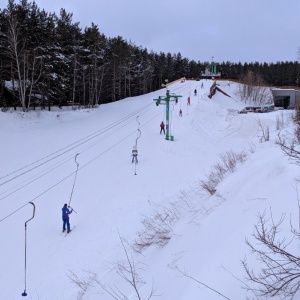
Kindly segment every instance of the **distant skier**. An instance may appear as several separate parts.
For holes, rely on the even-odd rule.
[[[201,84],[201,88],[203,88],[203,81]]]
[[[190,97],[188,97],[187,101],[187,105],[190,105]]]
[[[179,112],[179,116],[182,117],[182,110],[180,108]]]
[[[66,229],[66,224],[67,226],[68,234],[71,231],[70,226],[69,220],[69,216],[72,212],[74,210],[69,210],[68,205],[66,204],[65,203],[63,209],[62,207],[62,212],[63,228],[63,233]]]
[[[163,132],[165,135],[165,127],[164,129],[165,126],[163,120],[160,125],[161,131],[160,129],[160,134]]]
[[[195,89],[194,92],[194,96],[197,96],[197,89]]]

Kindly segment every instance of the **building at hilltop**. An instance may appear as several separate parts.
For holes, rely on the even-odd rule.
[[[212,60],[210,65],[205,68],[205,71],[202,71],[200,75],[201,78],[206,79],[213,79],[220,78],[221,76],[221,72],[217,72],[217,64],[213,61],[213,57],[212,56]]]
[[[300,109],[300,90],[290,89],[273,88],[271,90],[275,107],[282,107],[285,109]]]

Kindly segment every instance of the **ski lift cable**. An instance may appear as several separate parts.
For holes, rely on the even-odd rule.
[[[85,167],[85,166],[89,164],[96,159],[110,150],[114,147],[119,144],[123,141],[128,138],[137,131],[134,131],[130,133],[118,142],[113,145],[104,151],[93,159],[88,162],[80,168],[78,169],[80,170]],[[154,117],[151,118],[140,127],[143,127],[145,126],[154,119],[156,118],[164,112],[160,112],[156,114],[155,113]]]
[[[33,180],[27,184],[23,185],[23,187],[26,186],[35,181],[41,177],[47,174],[51,171],[55,169],[66,162],[66,160],[61,164],[60,164],[57,166],[53,168],[48,172],[45,173],[37,178]],[[80,152],[83,152],[87,150],[95,145],[106,138],[107,137],[106,135],[106,137],[99,141],[98,141],[95,143],[89,146]],[[2,200],[8,196],[12,194],[16,191],[20,190],[22,187],[9,194],[4,197],[0,198],[0,200]],[[114,132],[107,136],[111,136],[111,134],[115,133],[115,132],[119,130],[115,130]],[[124,125],[126,125],[130,122],[128,122]],[[68,158],[67,161],[71,159],[69,158]],[[72,157],[73,159],[73,154]],[[144,111],[143,113],[145,113]],[[149,108],[148,109],[149,111]]]
[[[0,178],[0,180],[1,180],[25,168],[49,157],[53,155],[58,152],[62,151],[64,149],[68,148],[73,145],[85,139],[90,138],[89,140],[95,137],[90,137],[92,136],[96,134],[98,134],[95,136],[98,136],[100,130],[100,134],[101,134],[109,129],[117,125],[121,122],[125,121],[128,117],[130,117],[136,113],[134,112],[118,121],[108,126],[103,129],[99,130],[96,132],[78,141],[47,156],[39,160],[24,167],[20,169],[10,173]],[[67,152],[73,149],[82,144],[82,143],[66,151],[59,155],[54,157],[53,159],[58,157]],[[25,172],[1,184],[0,185],[0,186],[28,172],[28,171]],[[138,111],[142,110],[150,106],[150,105],[151,104],[147,105]],[[51,159],[47,161],[37,166],[37,167],[46,163],[52,160],[52,159]],[[36,167],[33,168],[29,170],[30,171],[36,168]]]
[[[126,136],[122,139],[118,141],[118,142],[107,149],[100,154],[95,157],[88,162],[80,168],[78,169],[80,170],[87,166],[88,165],[101,156],[119,144],[128,138],[133,134],[136,133],[134,132],[136,131],[132,132]],[[163,112],[159,112],[159,113],[154,116],[154,117],[150,119],[141,126],[142,127],[143,127],[153,120],[155,118],[161,114]]]
[[[15,190],[1,198],[0,197],[0,201],[6,198],[16,192],[27,186],[32,183],[56,169],[61,166],[67,162],[71,159],[73,159],[73,155],[72,154],[71,158],[68,158],[62,161],[62,163],[57,164],[47,172],[41,172],[38,174],[36,174],[41,176],[39,176]],[[97,144],[109,137],[112,137],[110,136],[119,130],[118,128],[114,131],[112,132],[107,135],[101,139],[97,141],[85,148],[86,149],[81,150],[81,154],[82,153],[88,150],[93,147]],[[132,121],[128,121],[125,125],[129,124]],[[41,174],[43,175],[40,175]]]
[[[185,90],[187,87],[192,87],[190,86],[194,83],[190,82],[185,83],[187,84],[181,85],[178,87],[171,90],[174,91],[175,91],[183,89]]]
[[[83,141],[79,144],[70,149],[67,150],[47,160],[36,166],[17,175],[12,178],[9,179],[2,183],[0,183],[0,187],[1,186],[8,183],[17,178],[18,178],[23,175],[49,162],[78,147],[93,139],[107,131],[127,120],[130,117],[126,117],[121,121],[115,123],[115,124],[108,126],[99,133],[99,131],[98,130],[97,135],[93,136],[92,137],[93,134],[81,140],[87,139],[86,141]],[[4,176],[5,177],[0,178],[0,180],[9,176],[27,167],[24,167],[20,169],[9,174]],[[46,158],[52,156],[50,155],[40,160],[46,159]],[[147,107],[142,108],[144,109],[150,106],[151,105],[147,105]],[[36,163],[32,163],[32,164],[26,166],[29,166],[34,164]],[[130,118],[132,115],[131,113]],[[90,137],[89,139],[86,138]],[[57,151],[58,152],[61,150]]]
[[[20,169],[11,172],[1,177],[0,176],[0,180],[1,180],[14,174],[23,170],[44,160],[60,152],[73,146],[75,146],[74,147],[70,149],[63,152],[63,154],[71,150],[72,150],[82,144],[82,142],[86,139],[90,140],[94,135],[97,136],[107,130],[115,126],[121,122],[123,122],[137,113],[142,111],[147,108],[152,106],[152,103],[150,103],[130,114],[111,124],[85,137],[71,144],[52,153],[38,160],[20,168]],[[29,170],[20,174],[9,180],[1,184],[0,185],[0,186],[14,179],[19,177],[28,172],[62,155],[61,153],[53,158],[48,160]],[[79,142],[80,144],[76,146]]]
[[[31,183],[42,177],[58,167],[59,167],[67,162],[71,159],[73,159],[73,153],[72,156],[62,160],[54,167],[51,166],[50,169],[51,167],[50,171],[46,172],[44,170],[41,172],[31,177],[31,178],[41,174],[43,175],[39,176],[27,184],[23,185],[23,187],[26,186]],[[92,144],[81,150],[81,154],[94,146],[100,142],[104,140],[108,137],[109,137],[113,134],[119,130],[118,128],[117,130],[116,130],[112,132],[108,135]],[[0,193],[0,195],[6,192],[11,189],[8,189],[7,191]],[[126,126],[128,124],[132,121],[125,123]],[[13,187],[14,188],[19,185],[19,184]],[[0,202],[2,199],[4,198],[0,198]],[[124,127],[124,124],[121,125]],[[21,189],[20,187],[18,190]],[[27,181],[26,179],[25,181]]]
[[[0,195],[6,194],[5,197],[4,195],[1,199],[0,197],[0,201],[4,199],[18,191],[34,182],[53,171],[54,170],[66,163],[70,160],[73,159],[73,154],[72,156],[60,161],[57,163],[40,172],[21,182],[1,193],[0,194]],[[10,190],[14,190],[8,194],[7,194],[6,193],[10,191]],[[20,185],[25,182],[26,182],[24,185],[20,186]],[[21,186],[18,188],[16,187]]]
[[[180,85],[179,87],[172,89],[174,91],[182,89],[187,87],[188,86],[189,86],[193,83],[189,82],[186,82],[184,85]]]
[[[81,153],[77,153],[75,157],[75,161],[77,165],[77,166],[76,170],[73,184],[70,198],[69,203],[69,207],[72,199],[72,197],[75,184],[78,171],[79,165],[79,164],[76,159],[77,159],[77,156]]]
[[[84,168],[97,159],[115,147],[128,138],[136,132],[136,130],[135,130],[113,145],[92,159],[84,165],[76,170],[79,171]],[[35,201],[48,192],[57,186],[76,173],[76,171],[74,171],[57,182],[32,199],[31,199],[30,203]],[[1,219],[0,218],[0,223],[7,219],[25,207],[28,203],[26,203],[6,216]],[[162,114],[162,112],[158,112],[154,117],[150,119],[141,126],[142,127],[146,126],[149,123],[160,115]]]
[[[12,212],[0,220],[0,222],[1,222],[8,218],[22,209],[29,204],[27,203],[23,205]]]

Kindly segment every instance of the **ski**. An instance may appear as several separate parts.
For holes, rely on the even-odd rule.
[[[65,235],[65,237],[69,235],[76,227],[75,225],[70,231],[70,232],[65,233],[64,237]]]

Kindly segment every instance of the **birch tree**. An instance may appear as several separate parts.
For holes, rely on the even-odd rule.
[[[19,99],[23,111],[27,111],[30,105],[33,88],[38,81],[41,75],[42,65],[42,60],[38,53],[38,49],[29,49],[26,45],[26,37],[23,36],[21,32],[20,22],[18,20],[16,7],[13,1],[9,1],[8,8],[4,11],[5,13],[7,25],[7,31],[3,33],[6,38],[8,46],[8,51],[11,62],[11,77],[14,96]]]

